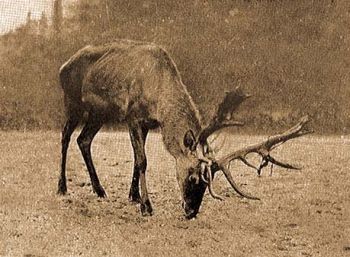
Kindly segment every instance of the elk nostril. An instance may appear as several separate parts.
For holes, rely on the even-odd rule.
[[[186,203],[185,205],[185,209],[184,207],[185,211],[185,215],[186,219],[190,219],[195,218],[198,212],[198,211],[195,210],[186,206]]]

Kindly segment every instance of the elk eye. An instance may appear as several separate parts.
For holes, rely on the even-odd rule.
[[[184,146],[190,150],[190,151],[194,151],[196,146],[196,142],[194,134],[192,130],[188,130],[185,135],[183,140]]]

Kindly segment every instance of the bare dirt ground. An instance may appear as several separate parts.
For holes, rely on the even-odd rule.
[[[155,213],[153,217],[141,217],[138,206],[129,203],[127,197],[131,179],[132,159],[131,147],[127,133],[104,132],[97,135],[93,147],[93,155],[99,176],[109,198],[99,199],[92,192],[87,172],[74,138],[71,145],[68,162],[68,195],[61,197],[56,195],[60,153],[60,134],[56,132],[0,132],[0,256],[233,256],[350,256],[350,138],[310,136],[285,143],[277,153],[280,158],[304,166],[302,171],[290,171],[276,168],[270,177],[268,168],[260,178],[250,170],[240,165],[233,165],[232,173],[243,189],[262,198],[261,202],[238,198],[220,174],[215,181],[216,191],[226,196],[224,202],[216,201],[206,194],[198,217],[190,221],[184,220],[180,204],[180,196],[175,178],[174,161],[164,149],[158,134],[151,134],[148,140],[147,149],[149,161],[148,186]],[[236,147],[259,141],[263,137],[233,136],[230,144]]]

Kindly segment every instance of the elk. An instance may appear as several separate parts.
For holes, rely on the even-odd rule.
[[[268,161],[287,168],[297,168],[277,161],[270,156],[269,151],[273,146],[287,140],[290,136],[298,137],[303,125],[295,131],[289,131],[286,139],[280,137],[271,144],[255,146],[235,155],[230,154],[221,160],[216,160],[208,142],[208,137],[220,129],[231,126],[240,126],[244,124],[233,119],[233,113],[248,96],[239,88],[229,92],[218,107],[214,116],[208,125],[204,125],[199,112],[191,97],[182,81],[180,74],[172,58],[163,48],[155,44],[128,40],[118,40],[108,44],[96,46],[87,46],[76,53],[62,66],[59,72],[60,83],[63,89],[66,115],[67,119],[62,134],[61,170],[58,185],[58,195],[67,193],[66,176],[66,158],[71,135],[80,122],[85,122],[77,141],[89,173],[93,190],[99,197],[105,197],[106,193],[100,183],[91,156],[91,144],[94,137],[104,124],[110,122],[127,124],[134,153],[134,166],[129,196],[129,200],[140,204],[141,213],[145,216],[153,214],[153,209],[147,192],[146,179],[147,159],[145,153],[145,144],[147,135],[150,129],[160,128],[164,144],[168,152],[176,159],[176,176],[181,193],[184,211],[187,218],[194,218],[197,214],[207,187],[214,198],[223,199],[213,191],[212,183],[215,172],[222,170],[234,190],[243,197],[254,199],[259,199],[240,190],[234,181],[226,165],[234,159],[238,159],[251,166],[245,159],[246,154],[253,152],[260,154],[264,160],[264,166]],[[139,189],[141,185],[141,195]]]

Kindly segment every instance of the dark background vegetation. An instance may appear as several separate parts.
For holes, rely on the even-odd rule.
[[[314,129],[320,133],[349,133],[350,129],[350,67],[350,5],[347,0],[302,0],[298,1],[286,0],[245,0],[214,0],[210,1],[194,0],[155,0],[151,1],[107,0],[80,0],[65,8],[63,19],[58,5],[52,24],[44,15],[40,21],[28,20],[27,24],[0,37],[0,129],[60,129],[64,120],[62,93],[57,77],[59,67],[76,51],[87,44],[99,44],[111,41],[116,38],[126,38],[154,42],[165,47],[175,60],[182,75],[184,81],[203,115],[208,118],[225,91],[240,85],[248,92],[254,95],[241,110],[245,117],[248,131],[264,133],[288,127],[304,114],[310,114]]]

